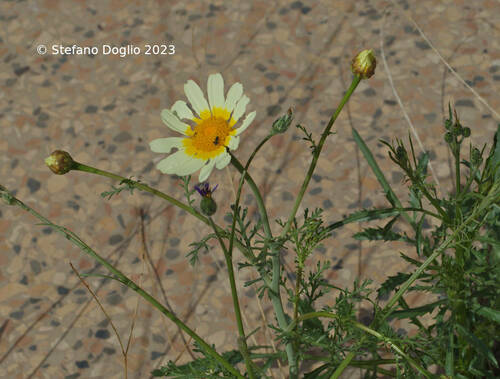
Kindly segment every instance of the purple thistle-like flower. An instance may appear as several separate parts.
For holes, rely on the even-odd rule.
[[[211,197],[211,194],[217,189],[218,185],[218,184],[213,188],[211,189],[208,182],[204,182],[198,184],[194,187],[199,194],[203,197]]]

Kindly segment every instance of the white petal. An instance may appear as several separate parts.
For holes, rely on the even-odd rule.
[[[184,90],[187,97],[194,110],[200,115],[202,111],[209,110],[208,104],[200,88],[193,80],[189,80],[184,86]]]
[[[206,160],[194,158],[191,158],[191,160],[187,161],[175,171],[178,176],[186,176],[191,174],[199,170],[206,162]]]
[[[184,151],[177,151],[177,152],[160,161],[156,166],[157,169],[166,174],[176,174],[178,169],[184,164],[193,159],[190,156],[186,155]]]
[[[221,73],[216,73],[218,74],[213,74],[209,76],[207,84],[208,99],[210,104],[210,108],[213,109],[214,107],[223,108],[225,104],[224,95],[224,83]]]
[[[161,117],[163,122],[171,129],[180,133],[187,136],[186,131],[190,126],[180,121],[179,118],[174,115],[171,110],[165,109],[161,111]]]
[[[212,159],[209,161],[210,162],[201,168],[199,176],[199,181],[200,183],[205,181],[208,178],[212,171],[215,164],[215,159]]]
[[[182,149],[183,147],[182,140],[185,138],[179,137],[172,137],[168,138],[160,138],[153,140],[149,143],[150,147],[153,152],[162,153],[169,153],[172,148]]]
[[[237,136],[243,132],[251,123],[254,119],[256,115],[256,111],[253,111],[246,116],[245,119],[240,127],[236,129],[236,136]]]
[[[177,113],[179,119],[188,119],[193,120],[194,116],[192,112],[184,101],[180,100],[177,100],[173,106],[172,105],[171,111]]]
[[[221,169],[227,166],[231,160],[231,157],[226,151],[215,158],[215,162],[216,166],[217,169]]]
[[[234,83],[229,90],[227,94],[227,97],[225,103],[225,108],[230,112],[232,112],[235,106],[235,105],[241,97],[243,93],[243,87],[241,83]]]
[[[240,117],[245,113],[246,107],[250,100],[246,95],[243,95],[236,105],[235,109],[234,110],[232,118],[236,121],[238,121]]]
[[[238,148],[240,140],[240,137],[236,136],[232,136],[229,142],[228,146],[230,150],[236,150]]]

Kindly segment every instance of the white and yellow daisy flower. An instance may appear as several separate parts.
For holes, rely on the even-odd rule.
[[[193,80],[188,80],[184,87],[185,94],[196,114],[196,117],[184,101],[178,100],[170,109],[164,109],[161,113],[162,120],[169,128],[184,135],[184,137],[159,138],[150,142],[150,147],[153,152],[162,153],[169,153],[173,147],[178,150],[159,162],[156,166],[162,173],[184,176],[192,174],[201,169],[198,180],[202,182],[206,180],[214,168],[221,169],[228,165],[231,159],[226,149],[235,150],[239,144],[239,135],[248,127],[255,117],[255,111],[248,114],[239,128],[233,127],[243,115],[249,102],[249,98],[243,94],[243,86],[239,83],[233,84],[229,90],[225,99],[224,94],[224,83],[221,73],[209,75],[207,84],[208,102],[205,98],[201,89]],[[191,120],[193,125],[187,124],[181,120]]]

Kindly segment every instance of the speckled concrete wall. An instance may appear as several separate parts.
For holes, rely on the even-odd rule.
[[[191,327],[222,351],[237,344],[230,292],[221,251],[214,245],[193,269],[185,257],[191,243],[209,228],[159,199],[137,191],[103,199],[99,195],[118,183],[80,171],[55,177],[42,162],[53,149],[66,149],[80,162],[143,181],[182,200],[178,178],[161,174],[153,167],[161,157],[149,150],[149,140],[174,135],[160,120],[160,111],[185,97],[182,84],[192,78],[204,88],[208,74],[221,71],[227,84],[240,81],[250,101],[248,109],[258,111],[254,123],[243,133],[237,156],[245,160],[276,118],[292,105],[298,121],[318,136],[351,81],[350,59],[363,48],[373,48],[379,60],[375,77],[361,83],[334,126],[336,134],[329,139],[301,208],[323,206],[328,223],[360,208],[388,206],[378,185],[351,138],[351,126],[359,130],[399,195],[405,200],[405,184],[378,138],[407,138],[410,119],[424,147],[431,152],[432,164],[442,192],[452,189],[448,156],[442,137],[446,103],[453,100],[463,123],[472,129],[474,144],[490,141],[499,119],[500,47],[500,2],[496,0],[398,1],[399,7],[386,8],[392,1],[212,1],[0,1],[0,183],[55,223],[69,228],[96,250],[170,306]],[[69,267],[70,261],[81,272],[106,272],[67,241],[18,208],[1,205],[0,210],[0,378],[123,378],[121,351],[107,319]],[[296,128],[271,140],[256,159],[251,173],[264,194],[271,219],[287,216],[311,157]],[[351,237],[360,227],[351,225],[339,230],[308,263],[328,259],[333,263],[327,277],[336,286],[350,286],[357,275],[380,282],[387,276],[408,268],[397,256],[404,244],[358,243]],[[171,359],[190,360],[185,343],[171,323],[141,300],[129,355],[129,378],[148,378],[150,370]],[[137,299],[135,294],[115,282],[88,278],[126,342]],[[248,331],[273,320],[268,299],[259,302],[254,290],[241,285],[255,274],[243,270],[237,274]],[[220,184],[215,196],[220,208],[214,219],[222,225],[232,197],[231,180],[239,178],[233,170],[214,171],[210,180]],[[437,50],[479,96],[475,95],[450,73],[407,16],[412,17]],[[94,55],[55,55],[52,45],[99,47]],[[103,45],[137,46],[142,52],[121,57],[102,52]],[[175,55],[145,55],[146,44],[174,44]],[[257,208],[248,189],[242,197],[253,215]],[[142,262],[147,251],[162,282],[160,287],[150,266]],[[258,333],[251,343],[265,343],[264,335]],[[404,107],[404,112],[396,99],[390,77]],[[286,255],[289,269],[294,256]],[[143,245],[141,224],[147,244]],[[381,41],[387,64],[382,59]]]

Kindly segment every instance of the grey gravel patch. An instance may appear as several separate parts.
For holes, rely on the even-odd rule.
[[[423,50],[425,50],[430,49],[430,47],[427,42],[423,41],[415,41],[415,46]]]
[[[121,132],[113,138],[113,141],[118,142],[124,142],[129,140],[133,138],[132,137],[127,131],[123,131]]]
[[[209,283],[213,282],[217,280],[217,275],[215,274],[208,276],[206,280],[207,283]]]
[[[326,209],[332,208],[333,204],[331,201],[332,200],[327,199],[323,201],[323,208]]]
[[[25,73],[30,70],[30,67],[28,66],[23,66],[25,67],[20,67],[14,70],[14,72],[16,76],[20,76],[24,74]]]
[[[106,300],[108,304],[113,305],[117,305],[121,303],[122,301],[122,296],[117,293],[116,291],[113,291],[107,296]]]
[[[281,110],[281,106],[279,105],[273,105],[268,107],[267,107],[266,111],[268,116],[275,116],[279,114]]]
[[[80,207],[79,204],[72,200],[68,200],[67,205],[69,207],[76,211],[78,211]]]
[[[27,185],[29,189],[31,194],[39,190],[41,186],[41,183],[35,179],[31,178],[29,178],[27,182]]]
[[[164,353],[160,352],[153,351],[152,353],[151,351],[151,360],[155,360],[159,358],[160,357],[165,355]]]
[[[86,360],[82,360],[84,361],[76,361],[75,363],[77,367],[81,369],[84,368],[88,368],[90,367],[88,361]]]
[[[24,315],[24,311],[22,310],[18,310],[20,311],[11,312],[9,316],[14,319],[17,320],[21,320]]]
[[[282,200],[287,201],[293,200],[294,197],[293,196],[290,192],[286,191],[283,191],[282,196]]]
[[[362,92],[365,96],[370,97],[374,96],[376,95],[376,91],[372,88],[371,87],[366,89]]]
[[[318,187],[311,189],[309,192],[310,195],[316,195],[322,192],[322,188],[321,187]]]
[[[96,113],[98,109],[99,108],[95,105],[88,105],[85,109],[85,113],[90,113],[88,114]]]
[[[164,337],[158,334],[153,334],[152,337],[153,341],[157,343],[164,344],[166,343],[166,341]]]
[[[468,99],[461,99],[456,101],[455,106],[473,107],[474,107],[474,104],[472,100]]]
[[[180,254],[180,252],[176,249],[168,249],[166,253],[166,257],[169,259],[173,259],[177,258]]]
[[[31,260],[30,262],[30,266],[32,270],[35,274],[39,274],[41,271],[41,266],[39,262],[35,260]]]
[[[116,235],[112,235],[109,239],[109,244],[111,245],[115,245],[119,243],[123,240],[123,236],[119,234],[114,234]]]
[[[106,329],[100,329],[95,333],[95,337],[101,339],[108,339],[110,336],[110,332]]]
[[[435,121],[437,117],[436,113],[427,113],[429,114],[424,114],[424,117],[427,122],[431,123]]]
[[[112,103],[107,105],[106,105],[101,109],[105,111],[110,111],[114,109],[116,106],[116,105]]]
[[[373,203],[372,203],[371,199],[365,199],[364,201],[363,199],[362,206],[363,208],[367,208],[371,207]]]
[[[278,78],[279,77],[279,73],[273,72],[269,72],[264,75],[265,77],[271,80],[274,80]]]

